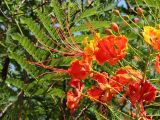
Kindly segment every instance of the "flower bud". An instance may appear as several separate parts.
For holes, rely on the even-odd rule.
[[[119,16],[119,10],[115,9],[113,11],[114,15]]]
[[[143,9],[139,7],[137,7],[136,10],[137,13],[140,17],[143,13]]]
[[[107,29],[106,28],[104,32],[106,33],[104,34],[111,35],[112,34],[112,30],[108,28]]]
[[[134,23],[138,23],[139,22],[139,18],[134,18],[133,21]]]
[[[111,29],[116,32],[120,31],[119,30],[119,27],[118,26],[114,21],[111,25]]]

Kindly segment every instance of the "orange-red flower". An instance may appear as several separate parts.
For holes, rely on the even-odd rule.
[[[139,112],[140,116],[146,120],[151,120],[151,117],[147,115],[144,109],[144,103],[149,104],[154,100],[155,100],[156,95],[157,91],[155,87],[146,81],[140,81],[140,82],[132,84],[129,85],[129,90],[127,94],[129,97],[131,103],[134,108],[137,108],[137,102],[138,104]]]
[[[76,109],[78,106],[78,104],[80,100],[80,96],[79,96],[71,91],[70,89],[67,93],[67,102],[66,103],[67,107],[71,110],[69,111],[73,113]]]
[[[88,95],[88,96],[92,97],[91,99],[92,101],[92,98],[99,100],[103,102],[106,102],[112,99],[113,94],[111,92],[111,86],[109,84],[107,79],[108,75],[107,73],[101,73],[97,74],[94,74],[92,79],[96,81],[98,84],[98,86],[97,87],[93,86],[91,90],[90,88],[87,93]]]
[[[130,66],[126,66],[121,68],[116,72],[116,75],[111,78],[114,79],[114,80],[119,82],[120,84],[124,86],[125,85],[131,83],[139,82],[139,81],[143,79],[142,73],[140,71],[132,69]]]
[[[106,102],[112,99],[113,95],[114,95],[118,92],[120,92],[123,87],[122,85],[115,83],[117,82],[112,82],[112,80],[108,80],[107,77],[108,79],[108,74],[106,73],[100,73],[98,74],[94,74],[93,78],[92,79],[96,81],[97,81],[98,85],[97,87],[94,87],[88,91],[88,95],[103,102]]]
[[[86,78],[89,72],[89,68],[90,70],[89,65],[90,64],[81,64],[79,60],[75,60],[77,61],[72,62],[69,69],[68,68],[68,73],[74,78],[76,78],[82,80]]]
[[[75,91],[74,92],[70,90],[67,92],[67,100],[66,104],[68,108],[69,108],[71,112],[74,112],[76,109],[78,105],[81,98],[82,98],[81,93],[83,92],[84,86],[82,82],[78,79],[72,78],[70,82],[69,81],[69,85],[75,89]]]
[[[118,92],[121,92],[123,89],[125,85],[125,87],[126,95],[128,92],[128,88],[129,90],[128,86],[131,84],[133,84],[139,82],[143,79],[142,73],[140,71],[132,69],[130,66],[126,66],[121,68],[116,72],[116,73],[115,75],[111,77],[110,85],[114,87],[112,88],[116,89],[112,92],[115,94]]]
[[[129,91],[128,95],[130,99],[131,103],[134,108],[136,107],[136,102],[140,103],[140,105],[145,102],[147,104],[148,104],[154,100],[156,96],[156,93],[157,91],[155,87],[146,81],[140,81],[140,82],[132,84],[129,85]]]
[[[110,35],[98,41],[97,50],[95,50],[95,57],[99,64],[104,64],[104,62],[108,62],[111,65],[113,65],[118,61],[125,57],[126,54],[127,42],[128,41],[126,37],[121,35],[122,36],[118,36]]]
[[[155,69],[159,75],[160,73],[160,56],[159,54],[156,58],[155,67]]]

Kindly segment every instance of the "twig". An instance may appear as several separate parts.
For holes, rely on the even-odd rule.
[[[2,118],[4,114],[5,114],[8,109],[9,108],[15,103],[13,102],[14,103],[9,103],[3,110],[0,114],[0,118]]]
[[[24,0],[22,0],[17,9],[16,8],[16,12],[17,10],[18,12],[24,2],[26,1]]]
[[[4,14],[4,13],[0,7],[0,11],[7,20],[11,22],[11,18],[10,18]]]
[[[64,107],[60,107],[61,110],[63,114],[63,120],[66,120],[66,116],[64,111],[63,108]]]
[[[34,11],[40,7],[42,7],[48,3],[50,2],[46,1],[45,2],[39,5],[35,8],[31,9]]]
[[[75,119],[76,120],[78,120],[81,115],[82,115],[84,111],[88,109],[88,107],[92,104],[87,105],[89,106],[84,107]]]
[[[0,118],[2,118],[9,108],[13,105],[15,105],[13,104],[17,101],[10,103],[4,108],[0,114]],[[21,95],[22,91],[20,92],[19,92],[17,96],[19,97]]]

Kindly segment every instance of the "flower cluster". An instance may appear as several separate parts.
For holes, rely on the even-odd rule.
[[[150,26],[145,26],[144,29],[143,33],[144,39],[147,43],[153,47],[156,51],[160,52],[160,29],[159,28],[155,28]],[[160,56],[159,54],[156,58],[155,67],[156,70],[159,75],[160,73]]]
[[[92,85],[92,87],[87,90],[87,96],[93,101],[99,101],[105,103],[109,101],[117,94],[118,94],[123,91],[123,97],[130,100],[132,106],[135,108],[139,107],[140,109],[140,113],[139,113],[142,117],[146,118],[148,117],[145,112],[143,106],[144,104],[148,104],[155,99],[156,93],[156,88],[152,85],[145,79],[140,71],[132,69],[132,67],[128,66],[122,67],[117,70],[115,74],[115,75],[112,76],[105,72],[101,72],[101,73],[93,70],[92,67],[92,62],[95,61],[99,64],[102,65],[106,62],[111,65],[115,64],[126,56],[126,52],[128,39],[124,36],[123,35],[117,36],[113,35],[109,35],[101,39],[97,33],[94,38],[94,40],[90,40],[89,43],[87,38],[84,39],[83,44],[85,45],[83,53],[80,60],[77,60],[73,61],[68,69],[68,72],[71,77],[69,84],[73,89],[73,91],[69,90],[67,93],[67,101],[66,103],[71,112],[74,112],[78,106],[79,102],[83,98],[84,94],[83,94],[85,87],[83,83],[83,79],[84,81],[89,75],[92,80],[96,82],[96,84]]]
[[[69,75],[70,73],[71,79],[69,85],[74,88],[74,92],[70,90],[68,91],[67,96],[67,107],[70,108],[71,112],[75,112],[74,111],[77,107],[79,102],[82,97],[81,93],[83,92],[84,86],[82,80],[85,80],[87,77],[89,75],[93,73],[94,73],[92,79],[98,82],[99,86],[99,88],[94,86],[93,87],[92,89],[88,90],[88,95],[93,97],[94,98],[100,98],[101,95],[104,94],[104,91],[106,91],[110,92],[110,84],[106,78],[107,77],[107,73],[103,73],[103,75],[100,73],[96,74],[93,72],[92,67],[92,62],[93,60],[97,61],[97,63],[101,65],[105,63],[103,62],[107,62],[111,65],[113,65],[120,60],[125,57],[126,53],[127,43],[127,38],[124,36],[116,36],[112,35],[101,38],[100,39],[99,34],[96,34],[94,38],[94,40],[90,40],[89,43],[87,38],[84,39],[83,44],[85,45],[83,54],[81,58],[81,60],[76,60],[72,62],[68,70]],[[106,96],[101,99],[104,99],[103,102],[108,100],[104,100],[110,98],[105,98]],[[110,94],[112,95],[116,93],[117,92],[111,92]],[[112,82],[113,86],[115,85],[117,83]],[[110,95],[107,97],[111,97]],[[105,93],[106,95],[107,93],[107,92]]]
[[[107,63],[112,66],[121,60],[126,56],[127,52],[126,53],[128,40],[124,35],[115,36],[117,35],[108,35],[102,38],[101,38],[99,34],[95,34],[94,39],[89,41],[87,37],[83,40],[84,49],[78,53],[76,60],[72,61],[68,70],[53,68],[51,66],[47,66],[41,63],[35,62],[30,62],[33,64],[44,67],[51,70],[64,73],[64,72],[69,74],[71,78],[69,82],[69,86],[73,88],[67,92],[67,100],[66,104],[72,114],[76,110],[80,102],[83,98],[87,96],[90,100],[102,103],[106,103],[113,99],[118,94],[122,96],[123,100],[128,100],[134,109],[138,110],[139,114],[137,115],[144,119],[148,120],[152,118],[146,114],[144,106],[145,104],[149,104],[155,99],[157,91],[155,87],[151,84],[150,84],[145,76],[145,72],[143,75],[140,71],[136,70],[129,66],[125,66],[117,69],[114,75],[110,75],[105,72],[100,72],[93,70],[92,65],[93,61],[100,65]],[[160,52],[160,30],[151,27],[145,26],[143,32],[144,40],[153,47],[156,51]],[[155,69],[160,75],[160,54],[156,58]],[[91,88],[85,88],[84,79],[90,78],[93,82]],[[134,113],[132,113],[133,118],[138,116],[133,116]]]

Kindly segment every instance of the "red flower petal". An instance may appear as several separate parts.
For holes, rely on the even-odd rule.
[[[159,54],[156,58],[155,67],[155,69],[159,75],[160,73],[160,56]]]
[[[148,104],[154,100],[156,96],[156,91],[157,91],[155,87],[146,81],[143,82],[143,81],[140,82],[132,84],[129,85],[129,94],[128,94],[130,98],[130,100],[132,104],[132,105],[134,108],[137,101],[139,103],[144,102]]]
[[[99,50],[96,50],[94,54],[98,63],[100,64],[104,64],[105,61],[106,63],[107,58],[108,60],[107,56],[102,49],[97,49]],[[103,53],[103,54],[102,55],[102,53]]]
[[[87,64],[82,64],[84,65],[80,64],[80,62],[81,61],[77,60],[73,62],[72,62],[69,69],[68,68],[68,73],[74,78],[76,78],[82,80],[86,78],[89,72],[89,65]]]
[[[123,87],[123,85],[118,81],[114,81],[113,79],[109,81],[109,83],[111,87],[111,93],[113,94],[117,94],[117,93],[122,91]]]
[[[68,91],[67,94],[67,101],[66,103],[67,107],[71,110],[69,111],[73,113],[76,109],[78,105],[80,98],[80,97],[75,94],[71,91]]]
[[[120,68],[116,73],[115,77],[114,75],[113,78],[114,80],[118,82],[122,85],[124,86],[124,85],[133,83],[141,81],[143,78],[142,73],[140,71],[132,69],[130,66],[127,66]]]
[[[74,88],[75,88],[75,93],[77,94],[81,94],[81,92],[82,92],[84,88],[84,84],[78,79],[72,78],[69,83],[70,86]]]
[[[129,94],[130,100],[133,107],[135,108],[136,106],[136,102],[140,100],[140,95],[141,97],[140,90],[140,84],[138,83],[134,83],[136,84],[130,84],[129,87],[129,92],[128,90]]]
[[[147,82],[145,82],[142,84],[141,93],[142,94],[141,99],[147,103],[148,104],[154,100],[155,100],[156,95],[157,91],[155,87],[146,81]]]
[[[152,40],[152,46],[153,44],[154,49],[159,50],[160,50],[160,39],[158,35],[158,38],[154,40]]]
[[[107,77],[108,79],[108,74],[104,72],[102,73],[97,74],[99,73],[95,74],[94,74],[93,78],[91,78],[97,82],[100,89],[102,90],[106,90],[108,87],[108,82]]]
[[[107,76],[102,73],[98,74],[94,74],[93,79],[94,80],[98,82],[99,83],[106,84],[107,82],[106,76],[107,78],[108,76],[107,74]]]
[[[110,89],[107,89],[104,94],[101,98],[101,101],[106,102],[111,100],[113,96],[113,95],[110,91]]]
[[[96,59],[97,60],[99,64],[104,64],[104,62],[108,62],[111,65],[113,65],[118,61],[125,57],[126,53],[125,51],[127,46],[127,38],[123,36],[118,36],[110,35],[106,37],[99,41],[98,42],[97,49],[94,54]]]
[[[92,97],[91,98],[91,100],[97,99],[98,100],[99,100],[103,92],[104,91],[98,88],[94,87],[93,88],[87,91],[88,96]],[[95,99],[92,99],[93,98]]]

